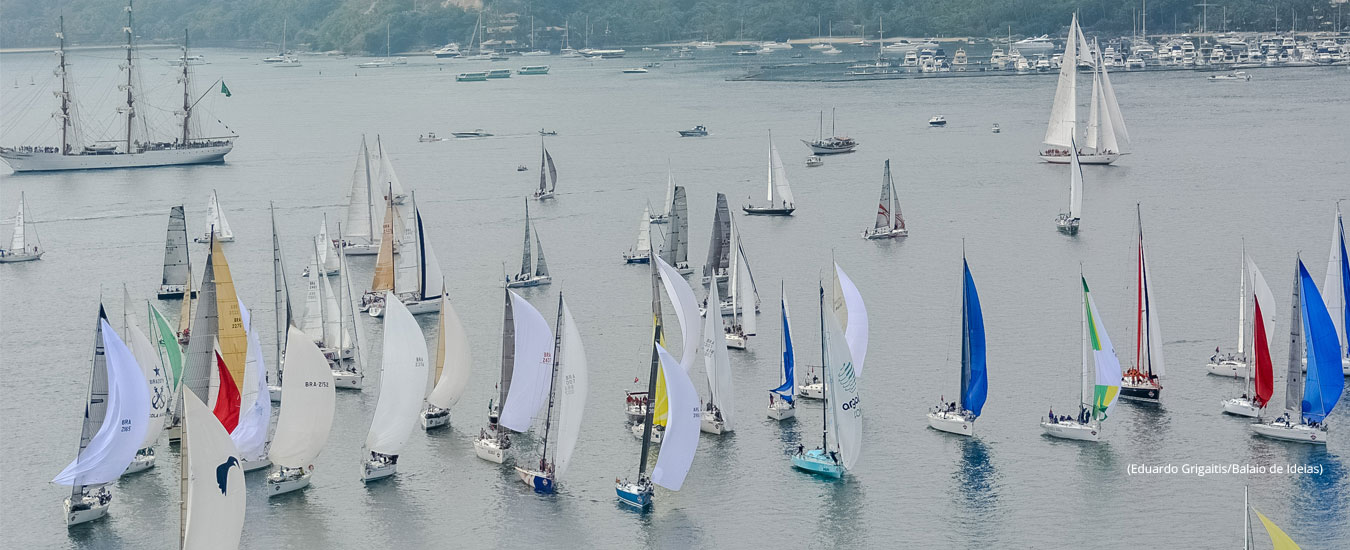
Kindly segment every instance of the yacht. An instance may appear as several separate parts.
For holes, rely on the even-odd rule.
[[[489,137],[494,135],[480,128],[472,131],[462,132],[452,132],[452,135],[457,138],[472,138]]]
[[[932,127],[944,127],[948,123],[943,115],[934,115],[927,123]]]
[[[820,156],[816,155],[811,155],[806,158],[805,163],[805,167],[818,167],[824,164],[823,160]]]
[[[1041,36],[1028,38],[1013,43],[1013,47],[1022,52],[1027,53],[1051,53],[1055,48],[1055,44],[1046,34]]]
[[[955,53],[952,63],[953,69],[957,71],[965,71],[968,61],[967,54],[963,48],[958,48]]]
[[[458,44],[453,42],[452,42],[432,51],[433,56],[439,59],[452,58],[456,58],[461,56]]]

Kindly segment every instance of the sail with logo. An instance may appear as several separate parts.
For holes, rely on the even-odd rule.
[[[823,424],[821,446],[810,450],[803,449],[791,458],[793,467],[810,473],[838,479],[856,464],[862,447],[862,411],[858,388],[857,370],[844,328],[840,324],[840,316],[827,313],[824,288],[822,284],[819,289],[821,336],[822,374],[825,381],[822,412]],[[835,268],[839,278],[836,282],[849,280],[836,263]],[[836,303],[843,298],[835,297]]]

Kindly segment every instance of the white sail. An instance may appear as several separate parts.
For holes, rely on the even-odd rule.
[[[519,432],[527,431],[542,405],[547,402],[552,368],[554,333],[538,310],[515,292],[511,292],[514,334],[514,355],[513,372],[506,400],[501,410],[500,423],[507,428]]]
[[[467,387],[472,365],[468,336],[458,316],[447,297],[442,295],[440,307],[440,330],[437,336],[438,342],[438,351],[436,369],[438,373],[436,384],[426,399],[430,404],[442,408],[449,408],[457,402]]]
[[[824,384],[830,411],[830,433],[835,440],[842,464],[847,469],[852,469],[859,457],[862,444],[862,415],[857,384],[857,366],[851,353],[849,339],[836,316],[825,315],[825,353],[828,363],[825,369],[828,373]]]
[[[320,287],[321,267],[316,261],[311,263],[308,275],[304,278],[306,282],[305,305],[303,314],[299,325],[314,343],[324,342],[323,303]]]
[[[137,324],[132,317],[128,315],[128,325],[127,329],[132,354],[147,381],[149,401],[148,422],[141,448],[151,448],[158,440],[170,414],[169,409],[171,390],[166,366],[161,361],[159,351]]]
[[[1086,128],[1085,141],[1087,146],[1092,148],[1099,153],[1103,151],[1101,127],[1102,123],[1101,116],[1103,115],[1101,107],[1103,103],[1101,99],[1100,73],[1094,69],[1093,75],[1091,99],[1089,105],[1089,116]]]
[[[734,291],[740,302],[741,312],[740,317],[742,332],[748,336],[756,335],[756,312],[759,300],[753,279],[743,249],[737,242],[736,253],[739,259],[737,263],[737,287]]]
[[[668,163],[667,175],[668,177],[668,186],[665,199],[664,214],[667,219],[669,219],[673,213],[675,194],[675,180]]]
[[[1072,148],[1070,168],[1071,182],[1070,210],[1068,215],[1070,219],[1081,219],[1082,215],[1083,187],[1083,178],[1081,166],[1076,148]]]
[[[376,208],[375,197],[383,195],[375,193],[372,187],[372,168],[370,164],[370,155],[363,135],[353,174],[347,209],[346,223],[342,227],[344,240],[361,244],[372,244],[376,242],[377,228],[381,224],[382,212]]]
[[[423,333],[410,312],[392,293],[386,293],[382,369],[379,397],[366,441],[366,449],[385,455],[397,455],[409,437],[420,411],[427,384],[428,353]]]
[[[213,229],[217,239],[227,241],[233,239],[233,234],[228,222],[222,210],[219,205],[216,191],[213,189],[211,193],[208,206],[209,212],[207,234],[211,233]]]
[[[13,233],[9,250],[12,251],[19,251],[26,250],[25,229],[25,221],[24,217],[25,205],[24,198],[21,196],[18,212],[14,220]]]
[[[303,468],[312,464],[328,440],[335,412],[335,391],[331,368],[318,347],[308,340],[303,332],[293,326],[288,328],[288,343],[284,369],[286,375],[282,382],[282,392],[285,397],[281,404],[272,444],[269,450],[269,457],[273,463],[289,468]]]
[[[660,277],[668,297],[673,304],[683,340],[683,349],[680,363],[686,371],[690,369],[697,354],[697,350],[702,341],[696,321],[698,317],[698,305],[692,289],[680,273],[659,257],[655,259],[658,263]],[[719,304],[709,304],[708,315],[717,315]]]
[[[1259,307],[1264,323],[1267,349],[1269,350],[1274,341],[1276,321],[1276,312],[1278,307],[1274,300],[1273,293],[1267,283],[1251,255],[1247,253],[1246,262],[1252,289],[1251,293],[1255,299],[1254,307]],[[1255,342],[1252,347],[1255,349]]]
[[[1142,299],[1140,315],[1143,322],[1144,332],[1141,348],[1140,368],[1147,366],[1147,372],[1162,378],[1165,376],[1165,366],[1159,316],[1157,309],[1159,303],[1154,294],[1153,282],[1143,249],[1142,232],[1142,226],[1139,231],[1141,235],[1139,245],[1140,271],[1139,275],[1142,286]]]
[[[147,382],[131,351],[103,317],[99,319],[103,357],[96,353],[92,368],[105,371],[91,373],[90,403],[85,408],[86,421],[99,422],[99,428],[82,447],[78,457],[53,479],[53,483],[64,485],[98,485],[116,480],[126,469],[143,443],[149,422],[150,398]],[[88,416],[99,412],[103,412],[96,421]],[[94,404],[99,394],[106,394],[105,398]]]
[[[245,481],[240,460],[233,443],[224,428],[208,408],[191,392],[183,392],[184,423],[182,447],[184,452],[187,483],[182,548],[196,550],[234,550],[238,548],[244,521],[246,500]]]
[[[708,404],[716,406],[721,412],[725,431],[733,430],[735,413],[734,396],[730,362],[724,335],[722,316],[714,310],[720,302],[717,283],[709,284],[708,304],[710,308],[704,318],[703,339],[701,349],[709,390]],[[746,309],[747,317],[753,317],[753,311]]]
[[[1104,64],[1101,64],[1100,72],[1101,78],[1103,108],[1105,112],[1102,116],[1105,122],[1109,123],[1111,128],[1109,138],[1115,143],[1114,147],[1106,150],[1121,153],[1125,153],[1131,145],[1129,135],[1112,86]],[[1107,147],[1112,147],[1109,142]]]
[[[890,171],[890,164],[888,159],[885,164],[881,193],[878,204],[878,209],[874,225],[874,229],[891,229],[892,189],[892,177]]]
[[[399,214],[402,219],[406,220],[406,229],[400,242],[403,248],[397,256],[395,272],[394,290],[396,294],[403,293],[421,293],[422,258],[422,244],[420,238],[420,232],[417,227],[419,219],[414,207],[409,206],[413,211],[408,215]],[[396,211],[403,207],[395,206]],[[396,233],[399,228],[395,226]]]
[[[267,455],[266,445],[271,416],[271,401],[266,382],[266,370],[260,340],[251,323],[250,313],[241,300],[238,300],[241,316],[247,337],[247,352],[245,364],[245,373],[240,387],[241,393],[241,403],[238,424],[230,435],[241,458],[247,460],[259,460]]]
[[[644,208],[643,216],[639,223],[638,236],[637,241],[629,255],[636,257],[644,257],[650,255],[651,250],[650,231],[650,208]]]
[[[320,242],[320,249],[321,263],[326,272],[330,273],[338,271],[340,266],[339,261],[338,252],[327,230],[326,214],[318,235]]]
[[[1345,313],[1348,298],[1345,294],[1342,269],[1342,262],[1347,260],[1341,256],[1346,252],[1346,246],[1343,223],[1343,217],[1338,207],[1334,220],[1330,254],[1322,291],[1324,303],[1332,319],[1332,323],[1341,345],[1342,357],[1350,356],[1350,349],[1347,349],[1347,332],[1344,327]]]
[[[784,165],[774,144],[770,137],[770,150],[769,175],[767,195],[770,207],[779,207],[790,206],[795,203]]]
[[[334,349],[347,348],[350,344],[349,327],[343,325],[338,295],[333,291],[329,277],[319,273],[321,294],[323,301],[323,343],[326,347]]]
[[[1100,104],[1096,109],[1102,112],[1100,116],[1099,141],[1094,147],[1096,153],[1120,153],[1120,144],[1118,140],[1118,130],[1115,126],[1115,122],[1110,114],[1112,109],[1108,106],[1105,86],[1103,85],[1101,93],[1093,96],[1094,105]],[[1094,83],[1098,80],[1097,75],[1104,79],[1106,70],[1104,64],[1099,64],[1098,70],[1094,75]]]
[[[588,391],[588,369],[587,360],[580,333],[568,308],[564,301],[563,306],[563,326],[559,355],[559,369],[556,382],[559,399],[557,452],[554,460],[556,477],[560,478],[568,467],[580,433]]]
[[[671,490],[680,490],[690,468],[697,449],[701,422],[701,409],[698,395],[684,365],[676,361],[659,343],[656,347],[660,358],[662,374],[666,383],[666,396],[669,413],[657,461],[650,476],[654,483]]]
[[[397,204],[402,202],[401,198],[405,196],[406,192],[399,179],[393,167],[388,153],[383,149],[382,142],[377,135],[377,147],[380,167],[376,183],[378,187],[381,198],[392,191],[393,195],[392,199]]]
[[[868,320],[865,305],[857,288],[839,266],[835,264],[835,282],[833,309],[836,317],[844,328],[853,366],[853,376],[860,378],[868,344]]]
[[[1076,12],[1072,20],[1061,64],[1056,91],[1047,130],[1043,140],[1044,144],[1065,148],[1071,147],[1077,124],[1076,85],[1077,65],[1072,61],[1078,58],[1078,50],[1080,46],[1077,42],[1078,28]]]

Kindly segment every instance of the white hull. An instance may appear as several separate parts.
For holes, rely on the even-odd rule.
[[[359,390],[362,388],[363,376],[362,374],[344,370],[332,370],[334,381],[334,387],[338,389],[350,389]]]
[[[31,153],[6,150],[0,153],[0,157],[16,172],[80,170],[96,169],[147,167],[157,166],[223,163],[224,157],[232,150],[232,143],[215,146],[157,150],[133,154],[110,154],[64,155],[57,153]]]
[[[156,459],[153,452],[146,453],[141,449],[136,455],[123,473],[123,475],[131,474],[141,472],[149,469],[155,466]]]
[[[800,385],[797,388],[797,393],[798,397],[802,398],[819,400],[823,399],[823,384],[819,383]]]
[[[358,256],[359,255],[377,255],[379,251],[379,243],[362,244],[352,243],[348,243],[343,247],[346,255]]]
[[[1237,378],[1245,378],[1249,376],[1250,370],[1250,366],[1244,362],[1226,360],[1216,363],[1211,363],[1207,364],[1207,369],[1209,374],[1213,375]]]
[[[292,492],[303,489],[309,486],[311,481],[311,474],[307,472],[303,472],[301,476],[284,479],[281,477],[282,471],[277,471],[269,475],[266,482],[267,494],[270,497]]]
[[[448,426],[450,422],[450,417],[449,410],[436,408],[433,410],[430,408],[422,411],[419,416],[421,427],[425,430]]]
[[[747,345],[747,338],[745,335],[737,333],[725,333],[725,339],[727,348],[732,349],[745,350]]]
[[[271,467],[273,463],[267,458],[265,457],[258,460],[240,460],[239,463],[243,472],[250,472]]]
[[[1222,402],[1222,411],[1227,414],[1252,418],[1260,418],[1262,409],[1256,406],[1250,399],[1240,397],[1226,400]]]
[[[551,283],[551,276],[546,275],[544,276],[533,276],[527,279],[515,280],[511,280],[507,281],[506,286],[508,288],[518,288],[538,286]]]
[[[500,464],[504,463],[504,449],[501,448],[497,440],[489,438],[490,439],[479,439],[475,440],[474,445],[476,455],[481,459]]]
[[[937,430],[960,435],[973,436],[973,427],[974,421],[966,419],[963,415],[952,414],[937,412],[927,414],[927,417],[929,426]]]
[[[281,387],[269,385],[268,387],[269,397],[271,402],[278,403],[281,401],[282,392]]]
[[[726,431],[724,422],[715,418],[715,414],[709,411],[705,411],[701,416],[700,430],[705,433],[720,435]]]
[[[108,508],[111,503],[111,498],[106,502],[101,502],[97,495],[89,495],[82,499],[84,504],[88,505],[87,508],[79,510],[72,510],[72,503],[69,496],[64,501],[63,506],[68,527],[96,520],[106,516]]]
[[[664,429],[662,426],[653,425],[651,439],[652,444],[660,443],[662,440]],[[630,426],[630,431],[636,439],[640,440],[643,438],[644,428],[644,424],[639,423]]]
[[[35,254],[28,253],[16,254],[7,254],[3,256],[0,256],[0,263],[15,263],[39,260],[45,251],[41,251]]]
[[[1327,430],[1314,428],[1305,424],[1293,425],[1281,423],[1258,423],[1251,426],[1252,431],[1258,435],[1274,439],[1297,442],[1323,445],[1327,443],[1328,434]]]
[[[781,401],[775,401],[775,404],[767,407],[767,414],[768,418],[780,421],[795,417],[795,407]]]
[[[1047,435],[1058,438],[1075,440],[1090,441],[1095,442],[1099,441],[1099,431],[1098,427],[1088,424],[1081,424],[1074,421],[1062,421],[1055,423],[1051,423],[1047,421],[1041,421],[1041,425]]]
[[[863,237],[868,240],[875,240],[888,239],[902,237],[906,237],[908,233],[907,229],[887,229],[883,228],[881,229],[867,230],[862,233]]]
[[[415,315],[429,313],[438,313],[440,310],[440,302],[439,297],[422,300],[402,301],[411,314]],[[384,304],[381,302],[370,305],[367,311],[368,315],[378,318],[383,316],[384,308]]]
[[[1122,155],[1117,153],[1097,154],[1080,153],[1078,157],[1080,164],[1089,165],[1109,165],[1119,159]],[[1053,164],[1070,164],[1071,155],[1046,155],[1042,154],[1040,157],[1042,161]]]
[[[396,473],[396,464],[368,460],[363,462],[363,475],[362,479],[363,483],[383,479],[391,476]]]

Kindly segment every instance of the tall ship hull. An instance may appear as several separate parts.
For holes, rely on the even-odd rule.
[[[153,150],[130,154],[120,153],[107,153],[72,155],[64,155],[57,152],[30,152],[7,148],[0,150],[0,157],[16,172],[32,172],[144,167],[223,163],[225,156],[234,148],[231,142],[219,145]]]

